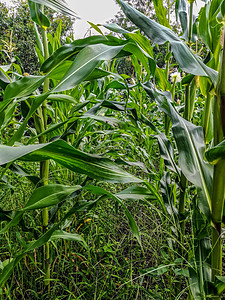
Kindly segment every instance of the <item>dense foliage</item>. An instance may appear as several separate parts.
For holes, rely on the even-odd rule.
[[[0,162],[1,179],[0,222],[1,255],[0,259],[0,291],[3,299],[187,299],[222,299],[225,288],[223,269],[223,236],[225,179],[223,175],[225,150],[225,119],[224,115],[225,99],[225,46],[224,31],[225,1],[214,0],[206,2],[197,19],[193,16],[193,1],[176,0],[176,13],[182,32],[178,35],[171,29],[170,14],[163,8],[164,1],[153,1],[158,22],[149,18],[122,0],[117,0],[124,14],[136,27],[124,28],[115,23],[103,25],[115,34],[94,36],[61,45],[62,27],[60,23],[55,30],[50,31],[51,24],[43,5],[76,18],[76,13],[70,10],[62,0],[33,0],[28,2],[36,39],[35,48],[41,71],[35,76],[20,73],[20,62],[0,65],[0,83],[3,99],[0,103],[0,123],[1,127]],[[118,58],[125,58],[132,67],[132,72],[125,74],[119,69]],[[164,45],[165,55],[160,56],[154,50],[155,45]],[[164,69],[159,65],[159,61],[164,58]],[[101,33],[100,25],[92,25]],[[168,0],[169,10],[174,8]]]

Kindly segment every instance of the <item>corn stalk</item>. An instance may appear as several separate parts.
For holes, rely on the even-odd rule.
[[[224,203],[225,181],[224,171],[225,165],[225,160],[221,159],[215,164],[214,169],[213,185],[212,204],[212,264],[211,262],[212,270],[212,280],[215,281],[215,277],[222,274],[222,240],[221,236],[222,220]],[[224,46],[225,48],[224,29],[223,31],[223,49],[221,62],[220,66],[218,83],[216,89],[216,93],[214,105],[214,140],[215,146],[223,140],[225,136],[225,55]],[[220,299],[219,295],[216,299]]]

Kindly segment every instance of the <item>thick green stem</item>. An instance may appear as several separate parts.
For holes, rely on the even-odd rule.
[[[50,276],[50,268],[49,257],[50,259],[49,243],[45,243],[47,244],[44,247],[44,267],[46,275],[45,276],[45,285],[49,285],[50,281],[49,282]],[[44,186],[48,184],[49,168],[49,161],[41,161],[40,164],[40,176]],[[48,59],[49,55],[48,46],[47,35],[46,30],[42,28],[42,36],[44,51],[44,56],[45,60]],[[45,131],[47,127],[47,100],[45,100],[42,105],[42,106],[43,127]],[[48,226],[48,208],[44,208],[42,212],[43,232],[43,233],[47,230]],[[46,93],[49,89],[49,79],[44,80],[43,93]],[[44,135],[38,140],[42,143],[46,143],[46,136]]]
[[[225,186],[225,178],[224,174],[225,164],[225,160],[221,158],[214,167],[213,185],[212,200],[212,224],[213,222],[212,231],[212,253],[211,257],[212,277],[212,281],[215,281],[215,277],[222,274],[222,246],[221,231],[223,211],[224,204]],[[216,89],[216,95],[214,105],[214,141],[215,145],[221,142],[225,137],[225,48],[225,40],[224,38],[223,52],[220,66],[218,83]],[[220,295],[218,297],[214,299],[220,299]],[[223,34],[224,36],[224,29]]]
[[[208,132],[209,124],[210,110],[212,97],[208,92],[207,96],[204,109],[204,122],[203,126],[204,134],[205,139],[206,139]]]
[[[225,164],[225,160],[221,160],[215,165],[214,170],[213,191],[212,200],[213,198],[212,205],[212,220],[213,224],[212,233],[212,255],[211,259],[212,267],[212,279],[214,282],[215,276],[222,275],[222,248],[221,229],[222,217],[223,213],[224,197],[225,178],[224,174]]]

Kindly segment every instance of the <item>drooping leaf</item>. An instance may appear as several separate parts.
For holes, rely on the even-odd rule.
[[[144,200],[142,199],[156,200],[156,198],[154,194],[149,189],[145,187],[135,185],[130,187],[115,194],[118,197],[123,200]]]
[[[179,154],[179,165],[185,177],[199,189],[199,202],[198,204],[200,208],[205,214],[208,217],[210,217],[211,209],[212,180],[212,167],[208,163],[204,161],[204,157],[205,147],[203,131],[202,127],[196,126],[190,122],[189,122],[180,116],[172,105],[171,100],[167,92],[161,92],[157,90],[154,86],[149,83],[144,85],[145,89],[149,95],[151,97],[158,102],[159,105],[162,110],[171,117],[173,134],[176,141],[177,146]]]
[[[11,147],[3,145],[0,145],[0,165],[8,163],[18,159],[28,161],[40,161],[45,160],[52,159],[67,168],[75,172],[88,175],[90,177],[95,179],[100,180],[111,182],[119,182],[123,183],[134,182],[141,182],[141,180],[130,174],[126,172],[119,167],[112,161],[108,159],[82,152],[69,145],[62,140],[58,140],[48,144],[28,145],[29,146]]]
[[[69,233],[62,230],[56,230],[51,236],[50,241],[53,241],[59,239],[63,239],[71,241],[80,242],[82,242],[87,248],[87,245],[84,239],[80,234],[74,233]]]
[[[174,150],[172,145],[168,139],[166,138],[165,134],[161,133],[162,134],[156,135],[156,136],[159,145],[161,157],[164,159],[166,167],[179,175],[180,175],[180,169],[176,164],[174,157]]]
[[[29,210],[39,209],[43,208],[48,207],[59,204],[60,202],[74,192],[82,188],[81,186],[66,186],[58,184],[50,184],[43,186],[36,189],[31,196],[26,204],[23,208],[18,211],[23,212]]]
[[[19,98],[27,96],[34,92],[37,88],[39,88],[42,83],[44,82],[45,78],[44,76],[25,76],[25,77],[12,83],[7,86],[5,92],[4,97],[4,101],[15,98]]]
[[[166,27],[159,24],[148,18],[137,10],[132,7],[122,0],[118,0],[118,1],[127,17],[145,33],[154,43],[161,44],[168,42],[171,44],[171,49],[181,69],[189,73],[196,75],[203,76],[209,76],[215,85],[217,81],[217,71],[214,70],[205,65],[199,57],[195,54],[188,47],[173,31]]]

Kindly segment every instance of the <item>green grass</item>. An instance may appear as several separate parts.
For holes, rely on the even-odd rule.
[[[162,227],[161,220],[162,216],[157,208],[146,203],[134,202],[126,203],[137,223],[141,232],[143,249],[138,243],[131,233],[124,212],[116,210],[115,203],[110,200],[102,200],[92,211],[76,214],[64,225],[66,232],[78,233],[83,236],[89,248],[78,243],[62,240],[51,242],[51,285],[47,289],[43,284],[44,273],[42,267],[42,252],[40,248],[31,253],[27,254],[14,270],[13,274],[5,287],[5,299],[138,299],[163,299],[166,294],[168,299],[172,299],[171,288],[173,284],[169,275],[157,276],[144,275],[149,268],[155,268],[165,262],[165,257],[169,257],[167,242],[163,231],[169,226],[166,219]],[[25,243],[31,240],[41,232],[40,212],[35,212],[29,212],[24,215],[24,223],[26,227],[22,233],[20,226],[11,228],[9,232],[1,236],[1,257],[2,261],[11,257],[18,252]],[[31,189],[27,179],[11,174],[9,183],[20,186],[19,193],[7,191],[2,196],[1,205],[7,209],[16,208],[24,203],[30,195]],[[61,216],[68,210],[72,203],[68,202],[61,211]],[[111,186],[111,190],[115,192],[115,187]]]

